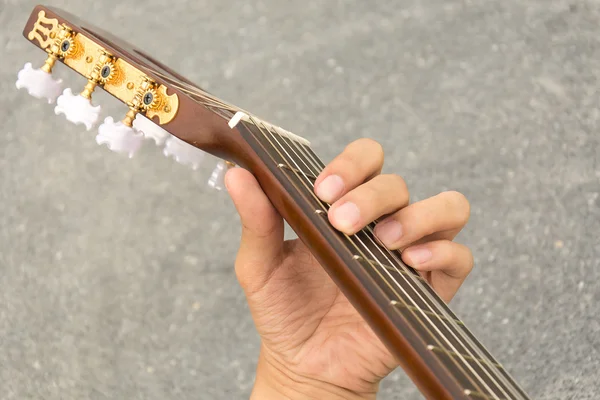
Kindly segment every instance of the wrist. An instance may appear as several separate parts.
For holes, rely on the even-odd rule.
[[[267,351],[261,349],[257,368],[255,384],[249,400],[320,400],[324,399],[333,400],[376,400],[376,391],[368,393],[357,393],[346,389],[317,379],[304,376],[295,373],[283,365],[274,358],[269,356]]]

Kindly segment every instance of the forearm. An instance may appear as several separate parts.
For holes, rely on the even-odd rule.
[[[325,382],[297,375],[291,372],[275,360],[271,359],[262,350],[258,363],[255,384],[249,400],[320,400],[324,399],[333,400],[376,400],[376,393],[356,393]]]

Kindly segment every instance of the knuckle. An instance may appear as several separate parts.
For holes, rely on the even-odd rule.
[[[474,262],[474,258],[473,253],[469,250],[471,249],[467,249],[468,258],[467,269],[467,273],[470,273],[473,269],[475,264]]]
[[[406,182],[402,176],[395,174],[391,174],[392,184],[399,189],[404,192],[408,193],[408,188]]]
[[[455,191],[447,191],[442,193],[445,204],[446,209],[450,214],[455,216],[460,224],[464,225],[468,222],[470,215],[470,204],[466,197],[462,193]]]
[[[373,139],[369,138],[361,138],[348,145],[360,149],[364,152],[373,153],[368,156],[372,157],[378,161],[383,162],[384,156],[384,151],[383,147],[380,143]]]
[[[381,187],[378,185],[365,184],[367,185],[363,185],[360,189],[361,194],[360,195],[365,203],[371,205],[376,204],[381,201],[382,192]]]
[[[469,275],[473,269],[474,267],[474,258],[472,252],[465,245],[465,254],[463,260],[462,259],[463,267],[462,265],[463,274],[465,277]]]
[[[356,162],[349,156],[343,153],[335,159],[331,164],[331,168],[339,174],[342,175],[349,175],[353,176],[359,173],[359,168]]]
[[[384,175],[381,175],[382,178],[380,182],[383,191],[393,193],[394,198],[401,199],[402,204],[405,205],[409,203],[409,193],[407,185],[403,177],[399,175],[395,174],[388,174]]]
[[[466,246],[462,244],[451,241],[449,241],[449,245],[453,247],[453,261],[458,264],[464,269],[467,275],[472,269],[474,264],[474,258],[472,253],[470,249]]]
[[[474,267],[474,258],[472,252],[467,246],[453,242],[449,240],[445,241],[446,251],[446,262],[449,267],[446,273],[459,279],[464,279],[470,274]]]

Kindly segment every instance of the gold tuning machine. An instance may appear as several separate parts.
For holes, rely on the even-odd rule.
[[[57,100],[57,105],[55,108],[55,114],[64,114],[67,119],[76,124],[84,124],[89,132],[97,121],[101,110],[101,106],[93,106],[91,102],[92,93],[97,86],[114,82],[120,78],[120,72],[115,64],[115,57],[104,50],[100,50],[100,55],[96,63],[89,74],[87,83],[82,92],[78,96],[72,93],[71,89],[67,88]],[[68,45],[64,45],[61,50],[69,51]],[[66,43],[65,41],[60,43]]]
[[[115,57],[106,51],[101,49],[101,53],[98,59],[98,61],[93,68],[88,78],[88,82],[83,91],[79,94],[86,99],[91,99],[91,96],[96,87],[96,86],[114,82],[116,80],[121,76],[115,64]]]
[[[74,55],[77,51],[81,51],[74,39],[74,33],[72,29],[66,25],[64,23],[58,27],[58,33],[53,35],[51,32],[50,37],[54,36],[54,41],[46,49],[48,56],[44,64],[41,68],[44,72],[51,73],[56,61],[63,58]]]
[[[129,110],[126,115],[120,122],[116,122],[109,116],[99,127],[96,139],[98,144],[106,144],[112,151],[128,154],[130,158],[138,151],[145,136],[153,132],[150,136],[156,140],[168,135],[166,131],[152,123],[141,114],[161,107],[163,100],[158,91],[158,84],[145,76],[138,87],[131,101],[127,103]],[[114,71],[114,63],[107,56],[100,59],[99,65],[103,67],[95,69],[95,74],[89,81],[81,97],[89,96],[97,84],[111,82],[118,78],[118,71]],[[143,126],[144,130],[138,129]]]
[[[159,85],[151,79],[147,77],[143,77],[142,81],[139,85],[133,97],[132,101],[128,103],[129,110],[125,117],[121,122],[125,125],[131,127],[138,113],[148,113],[149,111],[158,110],[163,107],[164,100],[158,89]]]

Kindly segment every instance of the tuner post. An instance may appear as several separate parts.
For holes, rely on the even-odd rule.
[[[57,100],[57,105],[55,108],[55,114],[64,114],[67,119],[76,124],[84,124],[89,131],[98,120],[101,109],[101,106],[92,106],[92,94],[97,86],[103,86],[108,83],[111,83],[120,78],[121,74],[115,65],[115,56],[102,49],[98,60],[87,77],[88,81],[83,90],[77,96],[72,93],[71,89],[67,88]],[[72,42],[62,41],[57,40],[56,43],[60,43],[60,50],[66,54],[77,51]]]
[[[83,98],[85,98],[89,100],[91,100],[91,96],[97,85],[97,83],[92,80],[89,80],[84,89],[80,94]]]
[[[78,47],[74,39],[74,33],[72,29],[63,23],[57,28],[59,29],[57,34],[50,34],[50,38],[54,37],[53,42],[46,49],[48,56],[44,64],[41,69],[47,73],[51,73],[56,61],[73,55],[78,51]]]
[[[96,64],[91,72],[86,85],[80,95],[85,98],[91,100],[92,94],[97,86],[101,85],[102,86],[113,81],[120,76],[115,65],[115,57],[103,50]]]
[[[44,64],[41,68],[41,70],[49,74],[51,74],[54,66],[58,58],[57,56],[53,54],[49,54]]]
[[[133,121],[135,120],[138,113],[134,108],[130,108],[123,120],[121,121],[124,125],[129,127],[133,127]]]
[[[158,84],[149,78],[145,76],[135,93],[131,102],[127,103],[129,110],[121,122],[126,126],[133,127],[133,123],[139,113],[146,113],[151,110],[156,110],[163,106],[163,101],[160,94],[157,90]]]

